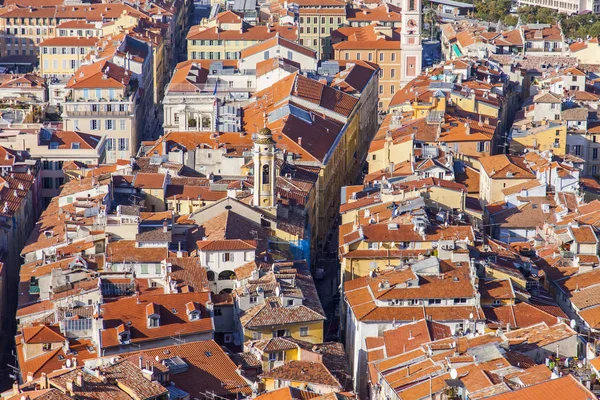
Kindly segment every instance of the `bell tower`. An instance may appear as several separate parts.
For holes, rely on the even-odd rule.
[[[420,74],[422,67],[421,23],[422,19],[422,4],[421,0],[401,0],[401,16],[402,20],[401,31],[401,72],[400,81],[402,87]]]
[[[254,173],[254,187],[253,202],[254,206],[262,208],[274,208],[277,202],[276,195],[276,174],[275,157],[276,143],[269,128],[265,127],[260,129],[254,141],[253,153]]]

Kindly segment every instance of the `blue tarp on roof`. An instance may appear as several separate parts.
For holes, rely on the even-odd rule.
[[[460,49],[458,48],[457,44],[453,44],[452,47],[454,54],[458,57],[462,57],[462,53]]]

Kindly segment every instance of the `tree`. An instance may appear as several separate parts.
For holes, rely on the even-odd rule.
[[[513,15],[506,15],[503,19],[503,23],[507,26],[511,26],[513,27],[517,25],[518,21],[518,17]]]

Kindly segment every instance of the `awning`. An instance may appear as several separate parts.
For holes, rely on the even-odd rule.
[[[453,44],[452,47],[454,54],[458,57],[462,57],[462,53],[457,44]]]

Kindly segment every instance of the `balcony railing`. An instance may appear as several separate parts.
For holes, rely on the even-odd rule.
[[[100,110],[96,111],[72,111],[68,109],[65,109],[64,112],[67,116],[127,116],[132,114],[127,111],[104,111]]]

